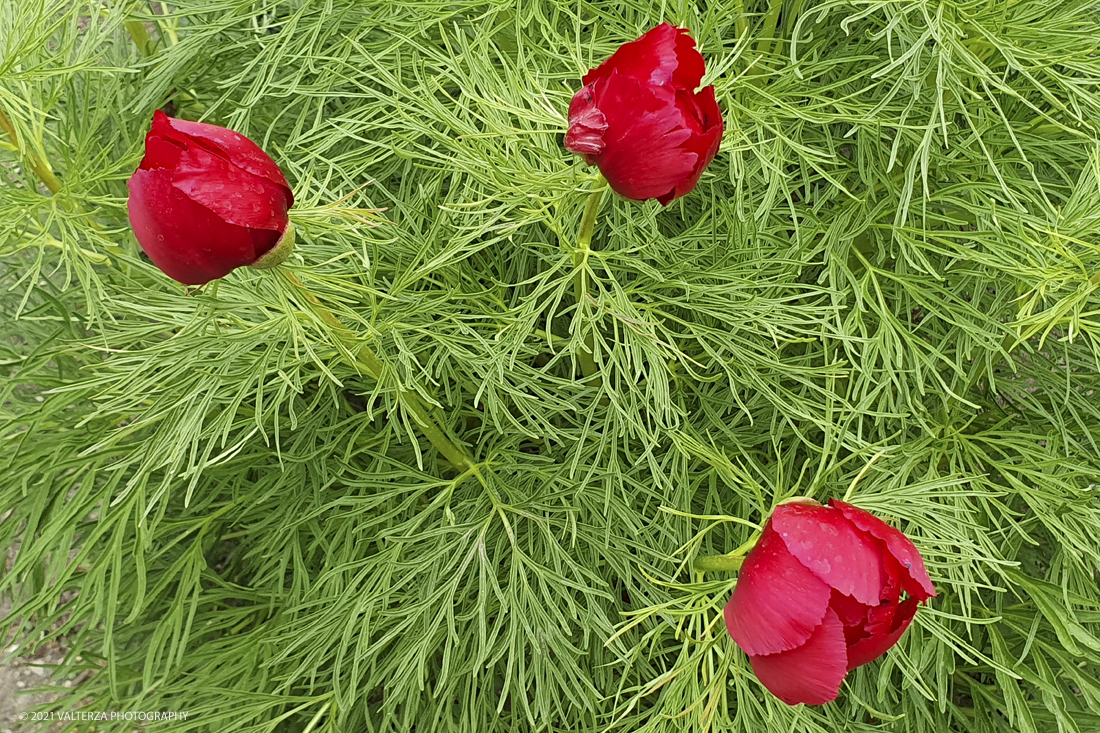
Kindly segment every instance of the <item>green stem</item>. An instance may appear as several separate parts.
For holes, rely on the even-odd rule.
[[[152,56],[154,52],[154,42],[142,22],[138,21],[127,21],[123,23],[125,28],[143,56],[148,57]]]
[[[137,21],[127,21],[122,23],[142,55],[148,58],[152,57],[156,50],[156,43],[149,34],[143,22]],[[195,95],[186,91],[173,90],[173,100],[176,104],[178,112],[175,116],[182,116],[182,112],[185,107],[189,108],[189,113],[186,118],[198,118],[204,110],[204,106],[197,101]],[[157,21],[158,34],[162,37],[167,37],[169,45],[175,45],[179,42],[170,20]],[[161,15],[169,15],[165,4],[161,3]]]
[[[794,0],[791,7],[786,15],[784,26],[784,40],[790,42],[794,35],[794,29],[802,13],[804,0]]]
[[[765,56],[769,54],[778,40],[775,36],[778,28],[778,22],[783,6],[783,0],[769,0],[769,9],[764,21],[764,25],[758,45],[757,49],[760,56]]]
[[[693,570],[697,572],[718,571],[739,571],[748,552],[755,546],[759,539],[759,533],[754,533],[746,542],[730,553],[723,555],[717,555],[697,557],[693,562]]]
[[[745,557],[732,555],[720,555],[699,557],[694,560],[693,564],[693,568],[696,572],[719,571],[731,571],[735,572],[741,569]]]
[[[746,12],[744,0],[738,0],[736,5],[737,17],[735,21],[735,29],[737,42],[739,43],[746,38],[749,30],[749,20]]]
[[[62,187],[61,183],[52,170],[48,163],[31,150],[29,145],[23,152],[30,169],[53,195],[60,193]],[[18,135],[13,124],[4,112],[0,108],[0,131],[7,135],[16,149],[20,147]],[[78,248],[84,255],[97,264],[104,264],[107,260],[106,256],[82,248]],[[61,199],[61,205],[67,209],[76,211],[81,214],[85,214],[83,208],[77,203]],[[102,232],[103,228],[95,219],[89,216],[86,221],[98,232]],[[63,245],[52,237],[46,240],[48,245],[63,249]],[[122,251],[118,245],[106,245],[107,250],[117,254]]]
[[[52,194],[57,195],[61,189],[61,184],[48,165],[33,152],[28,145],[24,152],[28,167],[33,172]],[[13,124],[4,112],[0,109],[0,128],[9,138],[14,147],[18,150],[20,146],[19,138]]]
[[[331,328],[334,335],[362,368],[377,381],[383,381],[385,364],[366,344],[356,344],[355,334],[313,295],[294,273],[280,268],[280,272],[300,291],[313,307],[316,315]],[[475,466],[464,451],[451,440],[433,418],[429,409],[415,392],[398,388],[397,393],[399,402],[412,415],[417,426],[434,447],[458,470],[463,471]]]
[[[588,272],[587,263],[591,250],[591,242],[598,213],[606,187],[602,174],[597,179],[594,190],[589,194],[583,215],[578,235],[577,246],[573,254],[574,274],[574,293],[580,319],[588,300]],[[587,378],[597,374],[597,367],[594,360],[594,335],[589,335],[585,337],[582,349],[578,355],[583,376]]]

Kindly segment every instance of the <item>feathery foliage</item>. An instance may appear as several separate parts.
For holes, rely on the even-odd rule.
[[[71,650],[59,675],[89,671],[56,709],[187,710],[172,731],[705,731],[1074,732],[1100,730],[1100,548],[1098,367],[1100,363],[1100,13],[1084,0],[665,0],[182,0],[170,3],[0,0],[0,234],[0,545],[17,547],[0,582],[17,603],[9,623],[24,651],[61,636]],[[796,494],[844,497],[899,524],[920,546],[940,594],[887,657],[850,675],[835,704],[786,708],[760,687],[720,620],[735,577],[691,571],[692,558],[739,547],[778,501]],[[560,147],[568,103],[582,73],[661,20],[689,26],[703,51],[728,127],[721,151],[695,192],[667,207],[608,198],[600,215],[580,303],[573,296],[577,226],[595,173]],[[125,190],[153,110],[170,103],[180,116],[225,124],[253,138],[281,164],[295,190],[298,248],[284,272],[239,270],[195,293],[170,282],[140,256],[126,221]],[[459,474],[437,455],[399,404],[402,389],[430,404],[477,465]],[[387,363],[383,379],[369,377],[288,271]],[[586,380],[578,363],[588,343],[599,372]]]

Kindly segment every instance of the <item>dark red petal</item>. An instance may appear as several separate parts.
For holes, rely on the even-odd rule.
[[[790,651],[761,656],[751,656],[750,661],[756,676],[764,686],[783,702],[789,705],[800,704],[821,705],[832,701],[837,697],[840,685],[847,673],[847,658],[842,625],[835,613],[828,609],[821,623],[804,644]]]
[[[684,127],[690,130],[692,134],[692,140],[697,138],[703,133],[701,114],[692,92],[684,91],[677,91],[675,94],[675,102],[679,110],[684,121]]]
[[[892,601],[896,604],[901,596],[901,578],[909,579],[909,575],[897,560],[890,553],[882,552],[882,567],[887,569],[887,585],[882,587],[882,592],[879,596],[879,601]],[[883,543],[883,547],[886,547],[886,543]]]
[[[171,131],[171,117],[161,110],[157,108],[154,112],[150,133],[155,133],[162,134],[166,131]]]
[[[174,167],[178,162],[180,156],[187,147],[171,139],[165,138],[151,131],[146,137],[145,146],[145,154],[138,168],[149,170]]]
[[[256,258],[254,245],[249,229],[228,224],[210,210],[194,201],[172,184],[170,172],[163,170],[148,171],[138,169],[128,181],[130,192],[128,203],[129,218],[137,240],[156,266],[175,280],[188,285],[199,285],[224,276],[237,267],[252,263]]]
[[[200,147],[220,151],[235,166],[254,175],[265,179],[284,188],[289,206],[293,205],[293,194],[285,177],[278,165],[257,145],[246,137],[234,131],[212,124],[193,122],[176,118],[171,118],[158,111],[154,118],[153,130],[160,128],[162,134],[179,139],[189,138]]]
[[[692,172],[679,183],[671,194],[657,199],[665,206],[672,200],[687,195],[695,188],[703,172],[715,156],[721,144],[724,125],[714,97],[713,87],[707,87],[695,96],[692,113],[695,120],[700,121],[702,132],[691,137],[682,147],[695,152],[698,156]]]
[[[885,600],[896,604],[900,598],[902,588],[900,583],[903,579],[912,584],[912,582],[904,568],[900,564],[889,552],[884,552],[883,555],[884,566],[888,580],[880,595],[880,602]]]
[[[201,148],[193,147],[181,154],[178,164],[172,169],[172,181],[177,188],[231,224],[280,232],[286,229],[288,204],[287,189],[264,178],[256,176]]]
[[[250,229],[256,259],[258,259],[268,252],[277,244],[283,233],[264,229]]]
[[[869,607],[848,596],[840,593],[834,589],[831,594],[830,607],[837,615],[844,627],[845,643],[850,646],[868,635],[865,629]]]
[[[804,644],[821,621],[828,607],[830,588],[811,573],[789,553],[769,522],[765,527],[758,543],[745,559],[731,598],[724,609],[728,632],[740,648],[750,655],[772,654],[789,650]]]
[[[897,611],[900,606],[897,602],[892,602],[886,601],[868,611],[866,624],[864,626],[865,633],[869,636],[879,636],[892,630]]]
[[[888,632],[862,639],[848,648],[848,669],[851,670],[875,660],[896,644],[910,624],[915,614],[918,602],[917,598],[911,598],[898,605],[891,627]]]
[[[648,87],[633,79],[613,73],[610,78],[598,85],[596,102],[605,117],[608,127],[603,137],[604,151],[593,157],[612,189],[629,199],[644,200],[667,195],[694,170],[698,155],[681,146],[693,134],[684,125],[683,116],[675,102],[675,92],[665,87]]]
[[[686,29],[679,29],[667,23],[663,23],[649,31],[636,40],[622,45],[610,58],[583,78],[583,83],[587,85],[598,79],[607,78],[614,72],[633,78],[643,83],[693,91],[698,87],[705,70],[704,59],[698,51],[694,40]]]
[[[608,126],[605,116],[595,104],[595,91],[592,86],[585,86],[575,94],[571,102],[569,112],[569,128],[565,136],[564,147],[574,153],[586,154],[586,157],[600,153],[604,148],[603,136]]]
[[[858,601],[851,597],[832,589],[829,606],[835,611],[845,627],[860,627],[867,621],[869,606]]]
[[[835,589],[867,606],[878,606],[880,599],[880,593],[887,579],[881,556],[881,543],[854,528],[839,511],[828,507],[801,503],[789,503],[777,507],[771,518],[772,527],[782,538],[791,554],[819,578]]]
[[[724,129],[724,124],[720,109],[717,103],[713,85],[701,89],[694,97],[697,106],[701,117],[703,130],[707,132],[717,128],[719,140]]]
[[[887,552],[894,557],[905,571],[900,580],[903,588],[909,595],[922,601],[936,595],[922,558],[916,547],[903,533],[862,509],[838,500],[832,499],[829,504],[838,510],[856,527],[884,542]]]

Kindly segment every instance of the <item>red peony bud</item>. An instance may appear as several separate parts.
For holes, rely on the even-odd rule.
[[[565,148],[583,156],[589,165],[597,165],[613,190],[627,198],[643,201],[654,197],[663,205],[691,192],[719,148],[724,127],[712,85],[695,93],[704,73],[704,61],[688,31],[664,22],[635,41],[623,45],[606,61],[583,78],[584,87],[574,95],[569,112],[569,129],[565,137]]]
[[[900,639],[915,615],[917,604],[936,595],[918,550],[905,535],[863,510],[833,499],[827,508],[815,502],[780,504],[765,525],[759,541],[745,559],[733,594],[725,609],[726,625],[735,642],[745,651],[760,682],[786,704],[824,704],[835,699],[846,673],[881,656]],[[903,590],[908,599],[900,601]]]
[[[255,143],[238,133],[215,125],[172,119],[158,109],[146,139],[145,158],[129,180],[128,215],[137,240],[154,264],[170,277],[184,284],[199,285],[224,276],[237,267],[286,259],[293,236],[287,214],[294,196],[280,168]]]

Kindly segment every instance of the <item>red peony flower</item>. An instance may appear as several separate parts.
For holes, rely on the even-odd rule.
[[[597,165],[613,190],[630,199],[645,200],[655,197],[663,205],[691,192],[718,149],[724,128],[712,85],[695,92],[704,74],[704,61],[688,31],[663,23],[634,41],[621,46],[607,61],[583,77],[584,87],[574,95],[569,112],[569,129],[565,137],[565,148],[583,155],[589,165]]]
[[[262,258],[266,267],[284,260],[294,239],[287,215],[294,196],[280,168],[255,143],[238,133],[215,125],[172,119],[158,109],[146,139],[145,157],[128,182],[130,193],[128,204],[129,218],[137,240],[154,264],[170,277],[184,284],[197,285],[222,277],[241,265],[252,265]]]
[[[745,559],[733,594],[725,609],[726,625],[733,640],[745,651],[760,682],[786,704],[823,704],[835,699],[846,673],[881,656],[898,641],[912,620],[918,604],[936,595],[918,550],[905,535],[863,510],[833,499],[827,507],[814,502],[781,504],[766,523],[759,541]],[[903,590],[908,599],[900,601]]]

